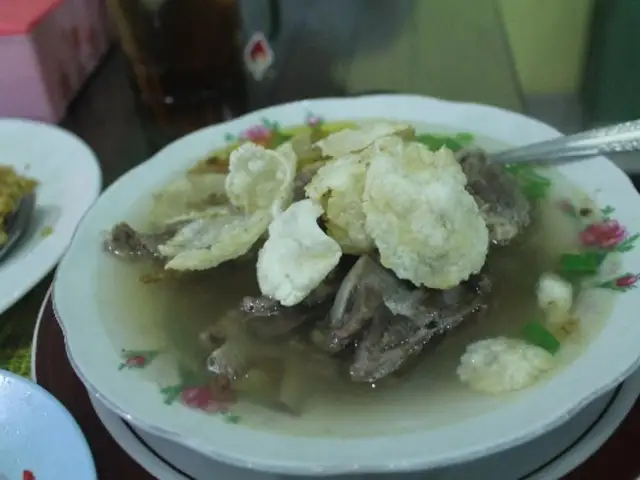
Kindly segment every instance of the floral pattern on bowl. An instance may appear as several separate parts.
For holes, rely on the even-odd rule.
[[[103,258],[95,245],[105,228],[120,221],[141,192],[152,192],[172,178],[178,168],[188,169],[195,159],[209,156],[213,145],[219,151],[250,138],[271,147],[294,133],[287,128],[306,118],[306,128],[327,128],[337,122],[355,122],[372,118],[392,117],[409,122],[444,126],[446,131],[472,132],[503,143],[528,144],[558,136],[558,132],[539,122],[514,113],[480,105],[453,103],[418,96],[392,95],[306,101],[269,108],[223,124],[204,129],[173,143],[114,183],[86,216],[57,272],[53,295],[55,308],[64,330],[70,359],[82,381],[99,393],[109,407],[143,429],[174,440],[219,460],[246,467],[287,474],[327,474],[394,472],[433,468],[472,459],[514,446],[550,429],[633,372],[640,359],[636,338],[640,335],[640,323],[635,320],[640,290],[634,289],[640,269],[640,252],[633,248],[637,236],[628,232],[640,231],[640,199],[625,174],[603,157],[558,168],[561,174],[602,205],[615,205],[616,212],[605,209],[602,216],[574,216],[572,221],[584,222],[579,237],[591,248],[578,258],[568,251],[564,261],[576,261],[580,269],[579,281],[592,282],[593,291],[616,298],[613,313],[597,337],[579,358],[547,381],[519,394],[513,401],[501,401],[481,412],[476,396],[446,405],[449,415],[465,419],[451,423],[399,433],[348,438],[298,436],[251,428],[248,417],[239,422],[233,398],[214,398],[207,383],[193,377],[179,366],[175,382],[156,382],[151,371],[166,358],[149,337],[127,338],[127,345],[137,351],[121,352],[123,345],[107,335],[110,311],[101,309],[93,299]],[[554,182],[529,166],[510,167],[532,199],[544,198]],[[390,428],[399,423],[424,425],[431,413],[394,412],[378,420]],[[605,260],[620,257],[617,270],[599,270]],[[453,136],[457,146],[469,141],[467,132]],[[433,144],[444,139],[436,135],[423,141]]]
[[[231,391],[220,392],[220,385],[213,385],[210,379],[203,379],[202,376],[184,367],[180,367],[178,371],[179,379],[178,383],[160,387],[159,393],[166,405],[171,405],[177,402],[185,406],[205,412],[222,414],[225,420],[230,423],[238,423],[241,418],[230,411],[236,399]],[[148,368],[156,358],[164,352],[160,349],[156,350],[121,350],[122,360],[118,367],[118,371]]]
[[[571,218],[581,223],[583,226],[579,234],[579,243],[588,250],[580,253],[567,253],[561,256],[560,263],[561,273],[570,278],[594,277],[600,272],[605,260],[614,254],[627,253],[634,249],[640,234],[636,233],[632,234],[613,216],[615,209],[609,205],[600,211],[599,218],[593,220],[594,212],[588,208],[579,208],[575,206],[566,198],[558,202],[558,207]],[[617,273],[610,278],[597,280],[593,286],[599,288],[605,288],[620,292],[624,292],[635,288],[640,274],[628,272]]]
[[[233,147],[240,143],[248,141],[270,148],[274,148],[285,142],[293,137],[293,133],[284,131],[279,122],[263,117],[261,123],[255,124],[243,130],[239,134],[226,133],[224,137],[226,142],[230,144],[226,148]],[[324,123],[323,118],[310,112],[305,115],[303,124],[310,129],[321,129]]]

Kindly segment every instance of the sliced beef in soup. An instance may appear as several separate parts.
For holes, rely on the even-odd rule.
[[[292,307],[285,307],[275,300],[264,297],[245,297],[240,308],[247,314],[244,321],[248,329],[257,336],[264,339],[278,337],[289,333],[304,323],[321,320],[326,315],[331,305],[330,301],[311,306],[303,303]]]
[[[418,289],[411,292],[398,290],[394,298],[388,299],[376,309],[370,325],[359,343],[349,373],[354,382],[374,382],[396,371],[414,356],[421,352],[427,343],[439,340],[442,335],[470,318],[483,312],[486,307],[485,301],[490,289],[490,283],[486,275],[480,274],[452,289],[446,291]]]
[[[276,300],[266,297],[244,297],[239,307],[240,311],[244,313],[245,323],[251,332],[262,338],[278,337],[288,333],[305,323],[316,323],[326,317],[333,302],[333,298],[341,284],[344,277],[344,270],[340,265],[314,290],[308,296],[303,302],[292,307],[284,307]]]
[[[381,288],[380,283],[387,281],[386,272],[375,260],[365,255],[360,257],[344,279],[338,291],[328,316],[328,333],[325,346],[329,351],[335,352],[344,348],[363,327],[368,323],[377,307],[382,301],[379,292]]]
[[[467,189],[474,197],[489,230],[491,240],[498,244],[506,244],[524,230],[530,222],[530,204],[514,177],[500,166],[489,163],[486,154],[480,150],[468,150],[458,153],[458,159],[468,180]]]
[[[372,382],[384,377],[397,370],[411,357],[420,352],[427,342],[453,328],[472,315],[483,310],[485,295],[490,291],[490,283],[486,275],[476,275],[466,282],[452,289],[444,291],[417,288],[401,280],[369,256],[362,256],[347,275],[338,292],[328,318],[328,334],[324,337],[327,350],[336,352],[352,343],[356,344],[355,356],[350,369],[351,379],[358,382]]]
[[[121,222],[113,227],[104,242],[104,249],[109,253],[117,257],[127,260],[152,259],[163,259],[158,251],[158,247],[174,236],[178,230],[180,225],[178,224],[168,226],[164,231],[153,233],[142,233],[137,231],[126,222]]]

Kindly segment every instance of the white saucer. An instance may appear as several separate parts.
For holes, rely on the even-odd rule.
[[[36,192],[37,205],[28,230],[13,251],[0,265],[0,313],[4,312],[24,295],[54,267],[66,249],[81,218],[98,196],[101,190],[102,176],[97,158],[90,148],[76,136],[56,126],[26,120],[10,119],[0,119],[0,165],[12,165],[18,172],[36,178],[40,183]]]
[[[612,392],[606,394],[589,405],[564,424],[541,437],[513,449],[458,466],[437,471],[394,477],[405,480],[457,480],[463,478],[499,478],[503,480],[548,480],[559,479],[577,467],[597,451],[614,432],[634,405],[640,393],[640,370]],[[282,479],[295,480],[293,478],[244,470],[219,463],[186,448],[133,427],[107,408],[95,394],[90,396],[94,408],[105,427],[120,446],[149,473],[162,480],[203,480],[213,478],[222,478],[226,480],[271,480]],[[33,339],[31,366],[32,376],[36,379],[35,358],[39,324],[51,292],[49,288],[39,313]],[[347,477],[354,480],[358,477]]]
[[[25,471],[31,471],[36,479],[97,480],[96,471],[89,447],[80,429],[71,415],[58,401],[42,388],[27,379],[0,369],[0,480],[21,479]]]

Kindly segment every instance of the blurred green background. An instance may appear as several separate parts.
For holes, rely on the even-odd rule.
[[[575,93],[580,87],[582,74],[588,43],[588,35],[594,4],[594,0],[499,0],[507,34],[512,50],[517,73],[524,92],[528,94]],[[614,4],[618,0],[606,0]]]

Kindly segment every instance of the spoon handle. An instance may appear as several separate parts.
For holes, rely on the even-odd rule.
[[[590,130],[567,136],[563,136],[550,140],[522,147],[507,150],[491,155],[491,161],[499,163],[543,162],[548,163],[559,163],[580,160],[594,156],[606,154],[636,151],[640,150],[640,119]]]

